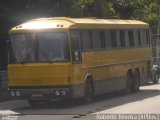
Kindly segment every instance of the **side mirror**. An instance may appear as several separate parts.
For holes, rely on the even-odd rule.
[[[81,51],[73,51],[73,62],[76,63],[81,63],[82,59],[81,55]]]

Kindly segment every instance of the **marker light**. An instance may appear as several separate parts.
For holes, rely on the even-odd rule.
[[[62,90],[64,91],[61,91],[62,96],[63,95],[66,95],[66,91]]]
[[[10,94],[12,97],[15,96],[15,92],[13,91],[11,91]]]
[[[60,92],[59,91],[55,91],[55,95],[58,96],[60,95]]]
[[[16,96],[20,96],[22,94],[18,91],[16,91]]]

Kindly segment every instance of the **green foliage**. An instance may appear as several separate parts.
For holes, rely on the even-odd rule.
[[[116,13],[115,12],[113,8],[112,3],[106,0],[74,0],[74,8],[77,13],[77,15],[80,15],[77,17],[98,17],[96,18],[107,17],[112,16]]]
[[[84,16],[94,17],[101,18],[109,17],[115,15],[115,12],[113,8],[112,3],[105,0],[95,0],[92,2],[93,3],[89,5],[84,8]]]
[[[157,2],[156,1],[151,3],[150,3],[144,6],[143,9],[140,10],[144,13],[140,15],[139,13],[139,16],[143,16],[141,19],[149,23],[151,27],[153,30],[156,29],[157,25],[158,17],[159,8]],[[135,17],[137,17],[136,15]]]
[[[76,17],[88,17],[105,18],[109,18],[113,16],[117,16],[122,19],[135,19],[144,21],[149,23],[151,27],[153,30],[157,27],[158,15],[160,7],[160,0],[1,0],[0,8],[1,12],[0,19],[2,23],[1,25],[0,32],[1,34],[4,30],[5,31],[7,32],[9,28],[29,19],[40,17],[55,17],[59,16]]]
[[[159,0],[114,0],[113,3],[114,8],[116,11],[116,13],[121,17],[119,18],[130,19],[136,19],[144,21],[150,24],[151,29],[154,31],[156,29],[157,23],[158,18],[159,8],[160,3]]]

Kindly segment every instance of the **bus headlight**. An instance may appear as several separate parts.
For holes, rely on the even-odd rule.
[[[62,90],[61,93],[61,95],[66,95],[66,91]]]
[[[15,92],[13,91],[11,91],[10,94],[12,97],[15,96]]]
[[[60,95],[60,91],[55,91],[55,95],[58,96]]]
[[[20,96],[22,94],[18,91],[16,91],[16,96]]]

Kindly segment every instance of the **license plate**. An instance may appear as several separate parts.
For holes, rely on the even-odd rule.
[[[32,97],[43,97],[43,94],[32,94]]]

